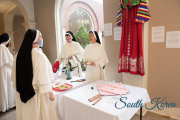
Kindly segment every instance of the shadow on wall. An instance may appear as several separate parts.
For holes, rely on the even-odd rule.
[[[14,38],[15,52],[16,54],[19,50],[21,45],[24,38],[25,33],[25,29],[23,25],[21,24],[24,23],[24,17],[22,16],[15,16],[13,20],[13,30],[15,33],[14,34]]]

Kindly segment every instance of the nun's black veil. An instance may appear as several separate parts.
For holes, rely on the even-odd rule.
[[[96,37],[96,42],[100,44],[101,44],[98,33],[96,31],[91,31],[88,33],[93,33],[94,32]]]
[[[26,33],[23,41],[17,56],[16,63],[16,88],[20,95],[21,101],[25,103],[35,95],[35,92],[32,85],[33,75],[32,57],[31,54],[32,48],[32,44],[36,37],[36,30],[32,29],[28,29],[28,31]]]
[[[72,41],[77,42],[72,32],[70,31],[65,32],[69,34],[73,37]]]
[[[10,38],[8,34],[7,33],[3,33],[0,37],[0,44],[4,42],[5,42],[9,41]],[[9,43],[5,46],[8,47]]]
[[[94,32],[96,36],[96,42],[100,44],[101,44],[98,33],[95,31]]]

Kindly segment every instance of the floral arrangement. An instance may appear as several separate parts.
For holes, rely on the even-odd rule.
[[[63,70],[65,70],[65,74],[69,73],[68,72],[68,68],[71,72],[72,71],[76,68],[78,67],[76,66],[69,61],[68,60],[68,65],[67,63],[65,67],[63,67]]]

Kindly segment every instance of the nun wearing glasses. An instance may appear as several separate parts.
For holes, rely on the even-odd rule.
[[[96,31],[90,31],[89,34],[89,39],[91,43],[91,44],[86,46],[83,57],[84,63],[87,67],[86,68],[86,79],[91,79],[95,81],[100,80],[105,80],[104,71],[103,73],[103,68],[106,63],[108,63],[108,59],[105,51],[102,45],[101,44],[98,34]]]

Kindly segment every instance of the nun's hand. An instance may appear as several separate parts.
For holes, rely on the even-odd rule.
[[[56,100],[55,99],[54,93],[52,92],[50,93],[49,94],[49,99],[52,101]]]
[[[93,66],[95,65],[95,62],[91,62],[90,65]]]
[[[87,65],[88,61],[85,61],[84,64]]]

